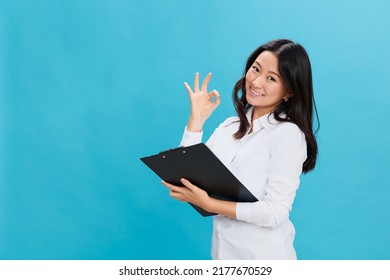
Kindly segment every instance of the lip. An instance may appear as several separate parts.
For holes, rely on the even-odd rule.
[[[261,97],[265,96],[265,94],[254,90],[251,86],[250,89],[250,90],[253,95],[257,97]]]

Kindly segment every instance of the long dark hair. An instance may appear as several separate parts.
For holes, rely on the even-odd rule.
[[[283,122],[290,122],[296,124],[305,135],[307,146],[307,158],[303,165],[303,172],[306,173],[314,169],[316,162],[318,151],[317,143],[313,131],[313,110],[317,121],[317,128],[315,134],[319,129],[319,120],[313,92],[312,76],[310,60],[304,48],[300,45],[289,40],[281,39],[269,42],[257,48],[249,57],[246,64],[244,75],[235,85],[233,91],[233,97],[234,105],[240,120],[240,125],[238,131],[233,135],[237,139],[241,139],[246,133],[250,125],[245,115],[252,106],[246,100],[245,76],[248,71],[258,56],[264,51],[269,51],[276,55],[278,59],[278,69],[284,83],[288,90],[292,95],[287,102],[281,102],[273,111],[276,120]],[[238,95],[241,91],[241,96]]]

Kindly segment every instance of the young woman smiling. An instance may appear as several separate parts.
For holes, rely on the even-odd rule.
[[[184,187],[162,182],[170,191],[170,195],[177,200],[194,204],[210,212],[220,214],[213,217],[212,259],[296,259],[296,253],[293,245],[295,230],[290,220],[289,216],[300,181],[299,176],[314,169],[318,151],[316,140],[313,131],[313,114],[318,119],[313,92],[311,66],[307,53],[302,46],[289,40],[282,39],[272,41],[257,48],[248,58],[243,76],[236,84],[233,91],[233,98],[237,116],[229,118],[219,125],[206,144],[234,175],[259,199],[255,203],[242,203],[220,200],[210,197],[207,193],[184,178],[182,180]],[[208,92],[207,87],[211,77],[210,72],[199,89],[199,73],[195,74],[194,90],[185,82],[191,105],[190,117],[181,142],[182,147],[200,143],[202,139],[202,126],[220,103],[220,94],[215,90]]]

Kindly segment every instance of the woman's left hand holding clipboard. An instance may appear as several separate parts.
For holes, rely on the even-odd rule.
[[[182,178],[181,183],[185,186],[178,186],[162,181],[163,185],[170,189],[170,196],[182,202],[188,202],[197,206],[209,212],[218,214],[226,216],[231,218],[236,219],[236,202],[226,201],[213,198],[208,195],[207,192],[196,186],[186,179]]]
[[[188,202],[197,206],[198,206],[207,211],[209,207],[211,199],[207,193],[207,192],[196,186],[186,179],[182,178],[181,183],[185,186],[178,186],[162,181],[162,184],[166,186],[170,191],[170,196],[173,198],[178,200],[182,202]]]

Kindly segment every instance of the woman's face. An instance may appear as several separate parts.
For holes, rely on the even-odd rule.
[[[254,107],[253,119],[255,119],[270,112],[278,105],[283,102],[283,98],[289,98],[290,95],[282,80],[278,71],[278,60],[275,54],[269,51],[263,51],[256,59],[246,74],[246,99],[248,103]]]

